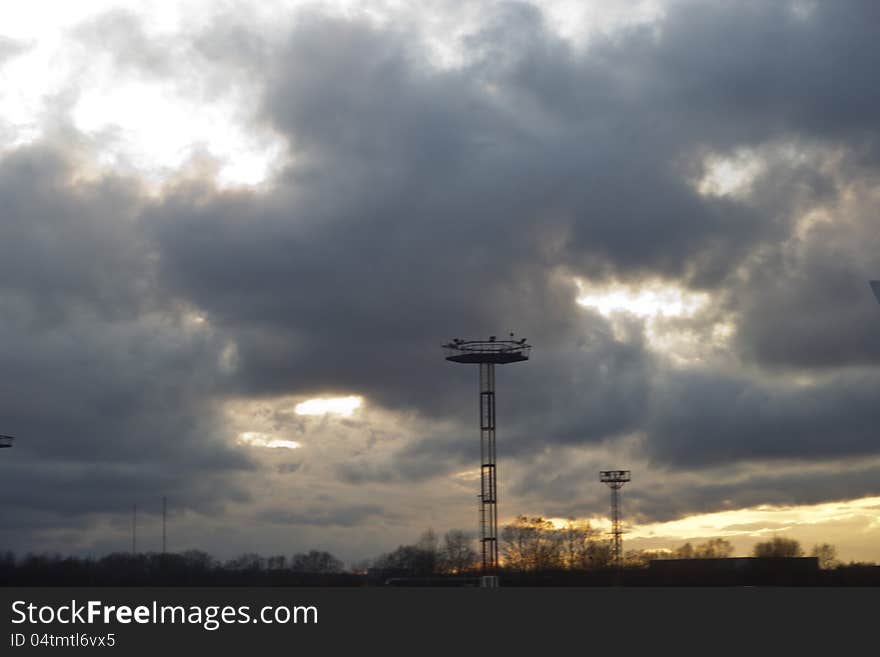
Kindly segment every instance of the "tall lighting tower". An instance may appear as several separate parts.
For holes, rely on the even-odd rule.
[[[0,448],[12,448],[14,441],[14,437],[5,435],[0,435]]]
[[[600,471],[600,481],[607,484],[611,490],[612,549],[612,561],[614,565],[619,567],[622,562],[622,531],[620,517],[619,492],[623,485],[631,480],[629,470],[612,470],[608,471]]]
[[[495,365],[519,362],[529,359],[531,347],[525,339],[513,340],[512,333],[509,340],[498,340],[493,335],[487,340],[468,340],[456,339],[443,346],[446,352],[446,359],[455,363],[478,364],[480,385],[479,392],[481,460],[480,525],[483,584],[487,586],[497,586],[498,545],[497,536],[497,482],[495,416]]]

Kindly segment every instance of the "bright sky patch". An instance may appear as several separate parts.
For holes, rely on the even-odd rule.
[[[665,285],[646,285],[638,287],[616,287],[600,289],[585,288],[584,284],[579,284],[581,291],[576,301],[581,305],[594,308],[606,317],[618,312],[628,312],[640,317],[668,316],[692,316],[707,300],[706,295],[687,291],[677,287]]]
[[[874,523],[880,522],[880,497],[868,497],[861,499],[812,505],[784,506],[761,505],[757,507],[694,515],[674,521],[636,526],[629,532],[631,537],[655,537],[687,539],[713,537],[753,536],[757,537],[777,531],[764,526],[793,528],[800,526],[845,521],[857,516],[872,517]]]
[[[311,399],[296,405],[295,409],[295,413],[299,415],[316,415],[335,414],[349,416],[362,405],[362,398],[357,396],[348,396],[350,397],[332,398],[319,398]]]
[[[258,432],[245,432],[239,435],[239,443],[255,447],[297,449],[302,447],[301,443],[291,440],[274,438],[266,434]]]

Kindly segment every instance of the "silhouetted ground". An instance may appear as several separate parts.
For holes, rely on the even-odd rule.
[[[320,573],[297,572],[291,569],[258,567],[236,568],[214,562],[206,553],[195,553],[156,555],[113,554],[97,560],[43,556],[0,559],[0,586],[275,586],[346,587],[384,586],[472,587],[480,584],[476,575],[443,575],[372,569],[367,575],[342,572]],[[501,587],[723,586],[880,586],[880,566],[853,564],[829,570],[818,570],[813,559],[718,559],[714,560],[680,560],[652,563],[650,567],[580,571],[565,570],[522,573],[501,571],[499,578]]]

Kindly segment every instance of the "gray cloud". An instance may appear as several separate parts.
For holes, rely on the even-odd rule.
[[[879,419],[875,396],[878,380],[876,375],[844,374],[822,382],[804,386],[755,382],[746,378],[723,378],[714,372],[694,372],[667,378],[662,389],[658,390],[652,404],[653,411],[647,425],[650,437],[647,447],[648,453],[664,463],[689,466],[738,460],[799,459],[807,460],[861,455],[876,454],[875,428]]]
[[[186,325],[179,309],[155,296],[149,247],[137,230],[135,218],[143,200],[134,181],[109,177],[90,183],[73,181],[75,161],[69,152],[39,146],[20,150],[0,161],[0,194],[3,200],[3,220],[0,226],[0,304],[5,318],[0,326],[0,411],[5,432],[17,436],[16,447],[1,461],[4,531],[15,531],[18,523],[82,527],[101,514],[116,514],[146,497],[173,496],[182,508],[219,509],[227,502],[248,497],[233,476],[250,468],[249,460],[229,444],[211,393],[221,375],[217,364],[222,347],[215,337]]]
[[[376,516],[388,516],[387,511],[378,505],[362,504],[361,505],[337,506],[330,509],[314,507],[310,507],[295,511],[280,509],[268,510],[262,514],[261,519],[274,523],[289,525],[315,525],[319,526],[336,525],[347,527],[358,525]]]
[[[29,49],[28,44],[5,36],[0,36],[0,67],[8,61],[25,52]]]

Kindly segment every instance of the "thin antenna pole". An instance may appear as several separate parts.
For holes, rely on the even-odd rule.
[[[132,553],[133,555],[137,553],[137,504],[133,505],[132,518]]]
[[[167,497],[163,496],[162,501],[162,553],[165,554],[167,546],[166,539],[167,534],[166,533],[167,507]]]

